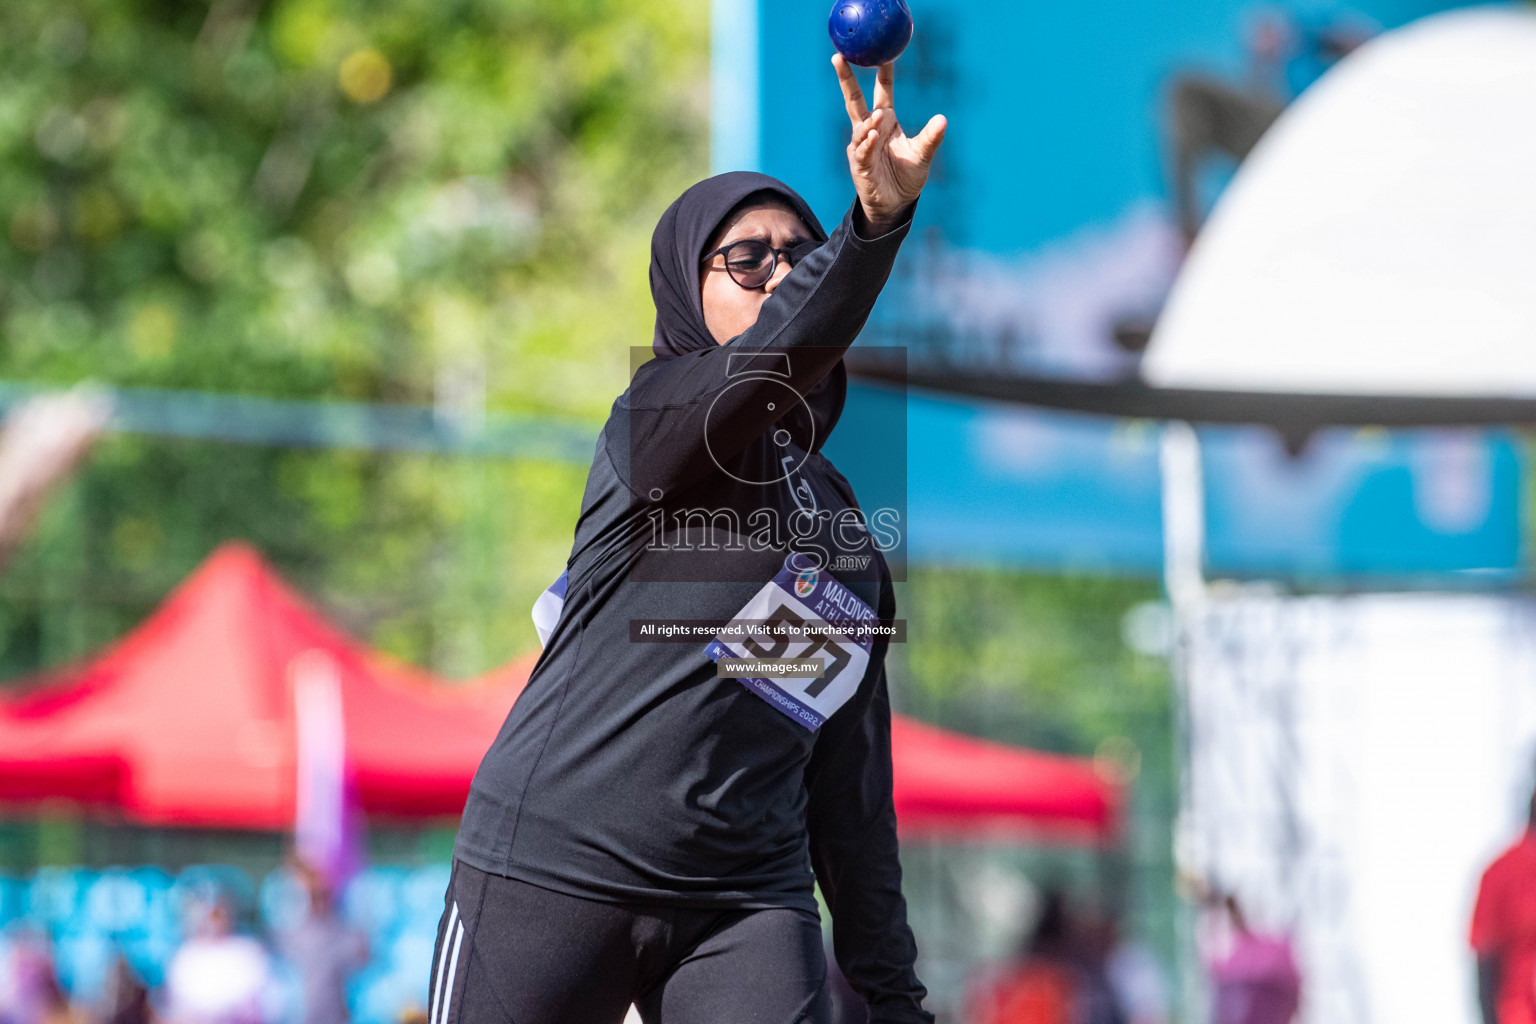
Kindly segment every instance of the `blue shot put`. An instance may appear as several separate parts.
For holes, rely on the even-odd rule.
[[[829,19],[829,33],[835,47],[850,63],[865,67],[874,67],[892,62],[904,51],[913,34],[913,19],[906,0],[835,0]]]

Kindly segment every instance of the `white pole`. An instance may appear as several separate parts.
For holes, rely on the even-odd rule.
[[[1207,593],[1204,571],[1205,528],[1203,474],[1201,470],[1199,440],[1194,428],[1187,422],[1168,422],[1163,425],[1160,450],[1161,487],[1164,545],[1164,581],[1172,611],[1174,633],[1170,664],[1174,690],[1174,738],[1179,760],[1180,805],[1174,831],[1175,867],[1180,874],[1203,880],[1205,864],[1193,811],[1189,661],[1192,636],[1204,611]],[[1205,992],[1191,914],[1177,914],[1180,984],[1185,1019],[1204,1019]]]

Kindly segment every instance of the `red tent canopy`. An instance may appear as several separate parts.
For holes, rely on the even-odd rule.
[[[1004,835],[1068,841],[1110,842],[1117,836],[1119,788],[1103,779],[1090,760],[1040,752],[967,737],[899,716],[892,716],[894,796],[900,826],[904,835],[977,836]]]
[[[363,808],[375,816],[451,817],[461,812],[473,773],[538,658],[532,654],[468,684],[453,685],[367,649],[346,637],[284,584],[253,549],[233,543],[220,549],[140,626],[92,660],[27,682],[23,696],[0,705],[0,803],[59,798],[118,809],[134,822],[163,825],[287,829],[294,819],[297,745],[293,666],[316,652],[329,660],[339,680],[348,755]],[[923,835],[1026,830],[1050,838],[1105,840],[1113,835],[1118,796],[1087,762],[972,739],[897,717],[893,722],[895,797],[902,831]]]
[[[339,680],[348,752],[363,808],[373,814],[414,816],[455,815],[461,811],[473,773],[536,660],[529,656],[475,682],[456,687],[354,644],[285,586],[256,552],[242,545],[225,545],[138,627],[98,657],[27,683],[25,695],[0,708],[0,802],[56,797],[119,808],[132,820],[147,824],[283,829],[292,826],[296,788],[296,722],[292,667],[300,656],[314,651],[329,659]]]

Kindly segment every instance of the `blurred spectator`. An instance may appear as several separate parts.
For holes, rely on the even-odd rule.
[[[1086,1024],[1125,1024],[1126,1019],[1119,993],[1109,972],[1110,956],[1118,942],[1118,924],[1112,915],[1099,914],[1083,920],[1077,927],[1076,960],[1082,979],[1083,1001],[1078,1018]]]
[[[0,1024],[83,1024],[83,1017],[72,1010],[58,980],[48,942],[44,937],[23,932],[14,935],[0,952]]]
[[[369,952],[366,937],[342,921],[336,912],[334,896],[324,874],[299,860],[294,867],[307,893],[307,912],[297,925],[277,936],[279,950],[293,965],[300,979],[301,999],[300,1024],[344,1024],[349,1018],[346,995],[349,978],[368,964]]]
[[[1486,869],[1480,882],[1472,920],[1470,942],[1477,959],[1479,999],[1484,1024],[1536,1024],[1536,794],[1532,794],[1527,825],[1521,836]]]
[[[149,1002],[148,990],[138,975],[124,957],[118,954],[108,975],[95,1021],[99,1024],[150,1024],[152,1017]]]
[[[173,956],[166,975],[166,1014],[167,1024],[268,1024],[279,1016],[273,1002],[274,990],[270,957],[258,940],[234,932],[233,913],[227,898],[222,896],[194,901],[190,937]]]
[[[1300,1006],[1301,977],[1290,940],[1287,936],[1261,934],[1252,930],[1235,896],[1212,894],[1205,901],[1215,915],[1205,954],[1213,991],[1212,1024],[1290,1024],[1295,1018]]]
[[[1096,943],[1076,927],[1062,892],[1047,891],[1038,918],[1015,965],[976,986],[969,1001],[969,1018],[976,1024],[1123,1024],[1125,1019],[1108,979],[1103,959],[1097,955]]]
[[[1169,1024],[1170,1018],[1167,982],[1161,965],[1152,951],[1144,944],[1133,940],[1119,939],[1114,945],[1107,958],[1106,969],[1118,1001],[1124,1012],[1127,1024]]]
[[[1222,155],[1240,164],[1289,103],[1334,63],[1364,42],[1371,32],[1353,21],[1335,20],[1315,25],[1286,12],[1268,12],[1255,19],[1247,41],[1249,62],[1246,80],[1228,81],[1198,72],[1179,73],[1171,84],[1165,135],[1170,153],[1173,201],[1186,246],[1193,242],[1203,217],[1198,191],[1199,174],[1206,159]]]

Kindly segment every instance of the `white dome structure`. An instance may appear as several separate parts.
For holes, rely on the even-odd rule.
[[[1378,410],[1390,398],[1448,400],[1463,411],[1486,408],[1490,420],[1536,397],[1536,6],[1467,8],[1429,17],[1369,42],[1336,67],[1288,109],[1246,160],[1218,202],[1180,275],[1154,333],[1143,369],[1155,389],[1249,393],[1262,406],[1265,394],[1374,397]],[[1392,421],[1413,421],[1400,409]]]

